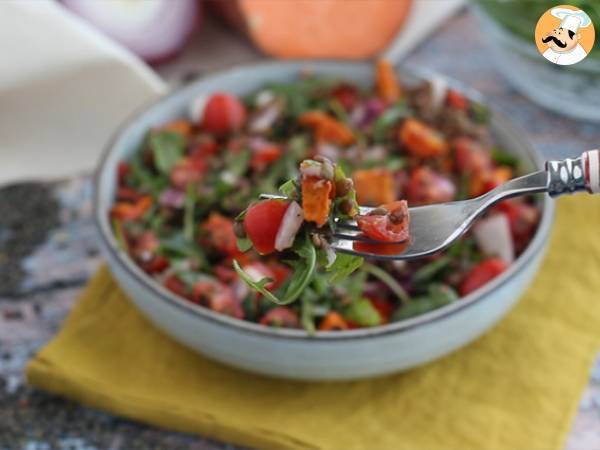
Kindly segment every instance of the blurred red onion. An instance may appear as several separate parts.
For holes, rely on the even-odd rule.
[[[351,113],[350,121],[354,125],[362,128],[368,126],[384,112],[388,106],[383,100],[374,97],[368,99],[363,103],[356,106]]]
[[[164,190],[159,198],[159,202],[160,206],[168,207],[173,208],[182,208],[185,201],[185,193],[179,190],[168,188]]]
[[[117,41],[148,62],[155,64],[165,61],[177,55],[182,49],[199,21],[200,15],[199,0],[66,0],[61,0],[64,6],[88,21],[98,29]]]

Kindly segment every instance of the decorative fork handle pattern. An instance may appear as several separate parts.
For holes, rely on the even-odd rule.
[[[600,193],[600,150],[591,150],[583,153],[581,157],[573,159],[569,158],[559,161],[547,161],[546,168],[548,175],[548,193],[553,197],[568,193],[585,190],[593,194]]]

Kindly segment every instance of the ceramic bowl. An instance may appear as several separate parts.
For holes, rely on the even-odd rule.
[[[304,380],[344,380],[375,376],[408,369],[426,363],[460,348],[482,335],[513,307],[536,274],[547,243],[553,217],[553,205],[548,197],[539,198],[543,211],[539,227],[530,245],[508,270],[483,287],[457,302],[414,318],[377,327],[336,332],[318,332],[311,337],[303,330],[275,329],[221,315],[178,297],[147,276],[118,246],[108,218],[115,191],[118,162],[136,152],[147,130],[186,114],[187,103],[198,94],[222,91],[244,94],[259,88],[269,81],[293,80],[302,70],[310,70],[319,75],[342,77],[363,84],[372,83],[372,68],[371,64],[330,62],[297,62],[272,62],[227,70],[196,81],[168,95],[146,108],[122,126],[108,144],[95,178],[95,217],[101,237],[101,244],[111,272],[132,301],[156,326],[184,345],[212,359],[240,369],[271,376]],[[493,114],[492,131],[501,146],[521,158],[526,168],[533,169],[541,165],[540,157],[522,136],[498,115]],[[462,89],[470,98],[478,94]],[[457,83],[448,81],[455,88],[461,89]],[[412,78],[425,76],[412,74]]]

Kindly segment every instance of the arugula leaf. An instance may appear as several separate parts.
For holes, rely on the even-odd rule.
[[[320,272],[316,272],[313,277],[311,289],[316,293],[319,298],[321,298],[326,295],[329,289],[330,285],[325,275]]]
[[[407,304],[411,302],[411,300],[408,294],[404,289],[389,273],[377,266],[370,264],[363,264],[363,270],[369,274],[377,278],[388,286],[390,290],[394,293],[403,304]]]
[[[428,288],[428,294],[431,299],[437,304],[444,305],[458,300],[459,299],[458,295],[454,289],[447,285],[443,283],[432,283]]]
[[[363,298],[359,298],[353,302],[344,310],[344,317],[362,326],[375,326],[381,324],[381,317],[378,311],[375,309],[370,300]]]
[[[432,284],[429,288],[426,296],[415,298],[409,303],[404,305],[393,314],[392,320],[397,321],[414,317],[444,306],[457,300],[458,296],[454,290],[445,284]]]
[[[258,321],[259,317],[259,313],[260,313],[258,305],[258,299],[255,292],[251,295],[247,295],[242,301],[242,308],[244,312],[244,316],[246,320]]]
[[[334,262],[330,266],[326,268],[326,271],[330,273],[328,277],[328,283],[336,283],[352,274],[356,270],[363,265],[364,259],[363,257],[342,253],[338,253]]]
[[[340,102],[340,101],[335,98],[329,101],[329,107],[338,120],[344,123],[348,123],[349,122],[349,118],[348,114],[343,106]]]
[[[177,232],[169,236],[166,236],[160,239],[160,243],[159,252],[165,256],[177,259],[178,258],[186,258],[195,260],[199,263],[201,267],[206,269],[211,267],[205,254],[199,246],[191,244],[189,240],[184,236],[183,232]]]
[[[168,177],[158,176],[155,174],[148,168],[144,165],[139,155],[130,162],[132,182],[138,187],[140,191],[152,194],[155,198],[159,196],[163,189],[167,187],[169,183]]]
[[[347,214],[340,211],[339,205],[344,202],[349,202],[352,206],[351,210],[357,214],[359,210],[359,206],[357,200],[357,195],[356,190],[353,186],[343,197],[337,197],[334,204],[335,210],[334,214],[329,217],[331,223],[330,224],[332,230],[335,230],[335,223],[333,219],[333,216],[341,218],[351,218],[352,214]],[[343,169],[341,165],[337,164],[335,170],[334,179],[336,183],[342,181],[343,181],[347,178]]]
[[[415,283],[423,283],[431,281],[435,276],[448,267],[453,258],[450,255],[446,254],[441,256],[435,260],[419,268],[414,274],[413,278]]]
[[[302,239],[297,239],[293,249],[299,256],[299,260],[291,262],[293,269],[293,275],[290,277],[285,290],[284,301],[289,303],[297,298],[312,279],[316,268],[316,249],[308,237]]]
[[[174,267],[174,272],[181,281],[183,281],[185,285],[189,286],[190,288],[196,283],[200,281],[215,282],[215,278],[204,273],[189,269],[189,264],[184,260],[180,260],[178,261],[172,262],[172,267]]]
[[[494,148],[491,155],[494,162],[498,165],[503,165],[508,166],[512,168],[517,168],[519,165],[519,160],[517,156],[496,148]]]
[[[292,83],[271,83],[266,87],[279,96],[285,98],[286,104],[286,115],[296,118],[308,110],[313,109],[324,109],[327,105],[325,97],[316,95],[321,92],[324,92],[332,87],[337,81],[320,77],[311,76]]]
[[[346,295],[351,301],[355,301],[363,295],[365,284],[368,274],[366,271],[362,270],[350,277],[346,280],[345,285]]]
[[[298,184],[295,179],[290,179],[279,187],[278,189],[281,194],[289,198],[294,200],[299,199],[299,188]]]
[[[381,142],[385,140],[388,130],[398,122],[402,118],[409,116],[411,113],[411,109],[403,99],[385,111],[374,121],[372,129],[373,137],[374,142]]]
[[[392,316],[392,321],[398,321],[414,317],[423,314],[436,308],[434,302],[430,299],[426,297],[419,297],[415,298],[409,303],[400,307]]]
[[[267,289],[266,290],[266,285],[270,284],[274,280],[268,277],[264,277],[257,281],[253,279],[244,271],[235,259],[233,262],[233,267],[240,277],[247,285],[266,297],[273,302],[279,304],[283,304],[280,300]]]
[[[313,309],[314,303],[317,298],[317,294],[309,288],[307,288],[301,298],[301,322],[304,328],[310,335],[314,334],[316,330],[314,320],[314,314]]]
[[[456,195],[456,200],[465,200],[470,198],[470,192],[471,174],[465,171],[460,174],[458,185],[458,191]]]
[[[129,251],[127,241],[123,229],[123,224],[117,219],[112,219],[112,227],[119,247],[122,251],[127,253]]]
[[[236,240],[237,246],[239,250],[243,253],[244,253],[251,249],[253,244],[249,238],[239,238],[239,236]]]
[[[386,161],[385,166],[386,168],[391,171],[397,171],[406,167],[407,162],[405,158],[397,157],[391,157]]]
[[[305,239],[298,240],[292,249],[297,253],[300,258],[296,261],[290,261],[289,263],[294,268],[293,273],[277,291],[277,295],[267,290],[265,286],[273,280],[268,278],[264,278],[258,281],[253,280],[240,266],[238,262],[234,259],[233,266],[240,277],[249,286],[265,296],[268,299],[274,303],[281,305],[286,305],[296,300],[310,283],[315,272],[316,266],[316,251],[314,246],[306,236]]]
[[[485,106],[479,103],[473,102],[472,101],[471,106],[474,121],[480,124],[487,124],[490,122],[491,114],[490,109]]]
[[[228,172],[235,178],[238,178],[244,174],[248,169],[252,154],[250,150],[246,148],[240,152],[236,153],[230,152],[226,153],[224,159],[226,170]]]
[[[195,187],[193,183],[189,183],[187,186],[185,199],[184,202],[184,216],[183,233],[186,239],[190,242],[194,242],[194,230],[195,226],[194,215],[194,210],[196,205],[197,195],[196,197]]]
[[[149,140],[149,145],[154,157],[154,163],[157,169],[163,174],[168,175],[179,160],[183,156],[185,147],[185,138],[179,133],[168,131],[159,131],[151,133]]]

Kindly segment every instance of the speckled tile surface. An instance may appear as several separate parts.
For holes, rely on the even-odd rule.
[[[23,368],[29,357],[55,334],[70,309],[81,287],[100,262],[91,215],[91,180],[84,176],[52,184],[27,184],[0,190],[0,450],[18,449],[31,450],[70,449],[74,450],[185,449],[225,449],[233,446],[197,437],[160,430],[113,417],[25,387],[22,383]],[[494,69],[472,17],[462,12],[406,60],[406,65],[418,65],[447,74],[472,86],[486,95],[492,104],[526,132],[536,146],[549,158],[577,155],[582,150],[597,147],[600,140],[600,126],[573,121],[542,110],[514,91]],[[592,371],[589,385],[584,394],[566,446],[570,450],[600,449],[600,361]],[[214,60],[203,62],[201,55],[214,55],[214,40],[226,33],[211,24],[204,33],[210,33],[210,39],[196,38],[182,59],[159,70],[172,82],[176,82],[191,71],[203,72],[216,66]],[[256,59],[257,55],[237,41],[236,60],[227,59],[223,64]]]

